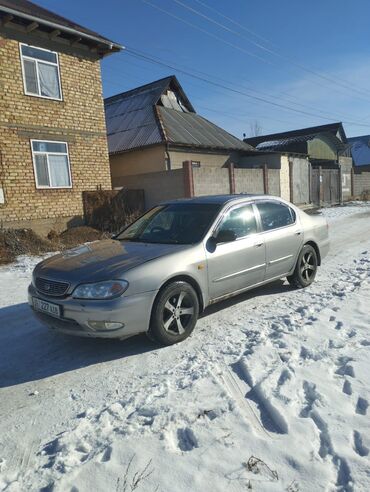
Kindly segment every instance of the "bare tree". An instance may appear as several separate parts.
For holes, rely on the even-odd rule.
[[[254,121],[250,123],[250,136],[252,137],[256,137],[262,134],[262,127],[257,120],[254,120]]]

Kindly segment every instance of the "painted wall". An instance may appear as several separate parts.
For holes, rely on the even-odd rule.
[[[282,155],[281,154],[281,158],[280,181],[280,195],[283,199],[288,200],[290,200],[290,185],[289,164],[289,160],[288,156]]]
[[[184,183],[184,176],[183,169],[177,169],[179,170],[157,172],[127,176],[123,176],[115,178],[115,187],[119,188],[136,189],[140,189],[144,190],[145,198],[145,208],[147,209],[151,208],[161,202],[167,200],[182,198],[185,196]]]
[[[152,147],[131,151],[109,156],[110,167],[113,187],[117,186],[117,178],[124,176],[140,174],[166,170],[165,161],[165,145],[159,145]]]
[[[308,154],[310,158],[317,159],[322,159],[337,160],[337,151],[332,145],[330,141],[325,139],[322,135],[320,138],[315,138],[312,140],[307,142]]]
[[[170,150],[171,169],[175,169],[182,168],[183,162],[188,161],[200,161],[202,167],[216,167],[221,168],[231,161],[233,162],[234,153],[216,154],[203,152],[187,152],[182,150],[178,151]]]

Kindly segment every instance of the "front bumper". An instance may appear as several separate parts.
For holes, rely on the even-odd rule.
[[[102,338],[126,338],[147,331],[149,327],[150,318],[152,306],[157,292],[153,291],[143,293],[130,296],[124,296],[111,300],[80,300],[70,297],[64,298],[50,297],[39,293],[31,283],[28,289],[28,302],[35,316],[44,324],[51,328],[63,333],[79,336]],[[60,306],[62,310],[62,316],[59,318],[34,310],[32,298],[34,297]],[[100,322],[121,323],[124,325],[117,329],[93,329],[88,322]]]

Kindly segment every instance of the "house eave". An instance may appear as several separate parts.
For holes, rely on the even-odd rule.
[[[0,26],[2,30],[6,29],[8,32],[12,30],[17,31],[25,35],[32,33],[46,34],[38,29],[41,27],[46,27],[51,29],[50,35],[50,39],[53,39],[52,33],[60,33],[55,35],[55,40],[60,34],[67,35],[67,38],[71,38],[71,42],[76,45],[81,44],[77,40],[88,42],[92,51],[96,50],[96,52],[101,58],[115,52],[121,51],[124,47],[119,44],[104,38],[86,33],[80,30],[40,18],[40,17],[21,12],[6,6],[0,6],[0,12],[8,16],[10,20],[4,21],[2,17],[0,20]],[[29,25],[25,26],[21,24],[21,20],[31,21]],[[27,30],[32,27],[31,31]]]

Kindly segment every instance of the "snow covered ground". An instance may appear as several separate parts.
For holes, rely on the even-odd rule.
[[[370,206],[363,203],[324,210],[330,224],[332,248],[313,285],[306,290],[294,290],[285,283],[279,282],[212,307],[200,321],[192,337],[178,346],[158,349],[143,336],[121,342],[72,338],[49,332],[33,319],[26,303],[26,290],[36,258],[20,257],[17,263],[0,269],[0,490],[89,492],[94,491],[192,492],[253,490],[260,491],[370,491],[370,485],[370,377]]]

